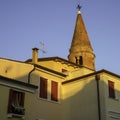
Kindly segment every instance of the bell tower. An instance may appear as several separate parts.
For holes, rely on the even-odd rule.
[[[94,59],[95,61],[95,55],[94,55],[92,47],[87,33],[86,28],[84,24],[84,22],[82,18],[81,11],[80,12],[81,7],[82,6],[78,5],[78,12],[77,16],[76,23],[73,36],[70,49],[69,52],[68,59],[69,61],[77,64],[81,66],[86,67],[92,70],[95,70],[95,64]]]

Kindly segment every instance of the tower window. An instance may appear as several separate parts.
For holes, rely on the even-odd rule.
[[[77,57],[75,57],[76,61],[76,64],[79,64],[79,61]]]
[[[76,61],[76,64],[81,65],[83,65],[83,57],[81,56],[77,57],[75,57]]]
[[[110,81],[108,81],[109,96],[111,98],[115,98],[115,91],[114,86],[114,82]]]
[[[81,55],[79,59],[79,64],[82,65],[83,65],[83,57]]]

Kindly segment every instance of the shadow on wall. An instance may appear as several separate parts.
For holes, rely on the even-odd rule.
[[[115,96],[114,98],[110,97],[109,88],[108,84],[105,83],[108,83],[108,79],[104,80],[106,81],[101,80],[97,81],[99,82],[98,84],[93,75],[93,78],[83,79],[71,83],[63,84],[64,92],[63,91],[65,98],[64,96],[63,103],[63,109],[62,107],[63,115],[63,120],[74,120],[72,119],[78,120],[82,119],[83,120],[89,120],[87,119],[94,120],[101,120],[105,119],[108,120],[113,120],[117,117],[119,116],[120,119],[120,100],[119,102],[120,91],[114,88]]]

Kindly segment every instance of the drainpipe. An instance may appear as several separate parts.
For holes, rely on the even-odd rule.
[[[100,100],[100,96],[99,83],[100,77],[101,76],[97,75],[95,77],[97,88],[97,95],[98,107],[98,112],[99,120],[101,120],[101,109]]]
[[[28,84],[30,84],[30,78],[31,74],[35,69],[35,64],[34,67],[28,74]]]
[[[35,65],[38,61],[38,51],[39,49],[35,47],[36,48],[32,48],[32,62],[34,67],[28,74],[28,84],[30,84],[30,78],[31,74],[35,69]]]

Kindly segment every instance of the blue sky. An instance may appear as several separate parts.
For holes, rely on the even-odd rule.
[[[42,48],[40,44],[41,41],[44,41],[45,45],[43,49],[47,51],[47,53],[43,55],[41,51],[39,51],[39,57],[49,57],[58,56],[62,58],[67,59],[67,55],[69,54],[69,50],[72,39],[77,14],[77,10],[76,8],[79,0],[0,0],[0,57],[5,58],[22,61],[29,59],[32,55],[32,48],[35,47]],[[94,52],[96,56],[96,70],[104,69],[103,68],[115,73],[120,74],[120,53],[119,55],[120,49],[120,0],[80,0],[82,7],[81,11],[84,21]]]

